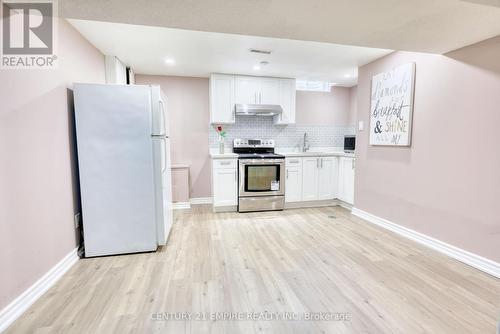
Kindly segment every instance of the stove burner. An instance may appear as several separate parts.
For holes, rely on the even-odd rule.
[[[284,159],[284,156],[274,153],[275,144],[274,140],[266,139],[265,140],[259,139],[234,139],[233,144],[233,152],[238,154],[239,159]]]

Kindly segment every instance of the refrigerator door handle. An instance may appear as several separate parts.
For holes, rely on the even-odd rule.
[[[163,149],[163,153],[162,151],[163,157],[162,161],[163,165],[162,170],[162,176],[165,171],[166,171],[167,167],[167,149],[166,151],[167,142],[166,137],[161,137],[162,140],[164,144]]]
[[[159,102],[160,112],[160,118],[163,126],[163,130],[161,134],[161,135],[165,135],[166,133],[166,117],[165,113],[164,104],[162,100],[160,99],[157,101]]]

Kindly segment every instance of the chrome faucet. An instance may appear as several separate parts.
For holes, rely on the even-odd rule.
[[[303,142],[302,149],[303,152],[307,152],[310,148],[310,145],[307,138],[307,134],[308,133],[304,132]]]

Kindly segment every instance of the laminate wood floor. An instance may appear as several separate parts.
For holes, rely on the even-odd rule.
[[[51,289],[8,329],[6,333],[107,333],[377,333],[495,333],[500,307],[500,280],[354,217],[345,209],[334,207],[289,210],[282,212],[248,213],[212,213],[210,206],[198,206],[190,210],[177,211],[168,246],[155,253],[116,256],[81,260]],[[192,320],[165,320],[169,317],[190,317],[191,312]],[[307,317],[322,317],[311,322]],[[286,316],[294,320],[282,320]]]

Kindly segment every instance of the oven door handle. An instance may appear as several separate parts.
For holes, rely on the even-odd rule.
[[[282,165],[285,163],[284,159],[243,159],[239,160],[240,165]]]

